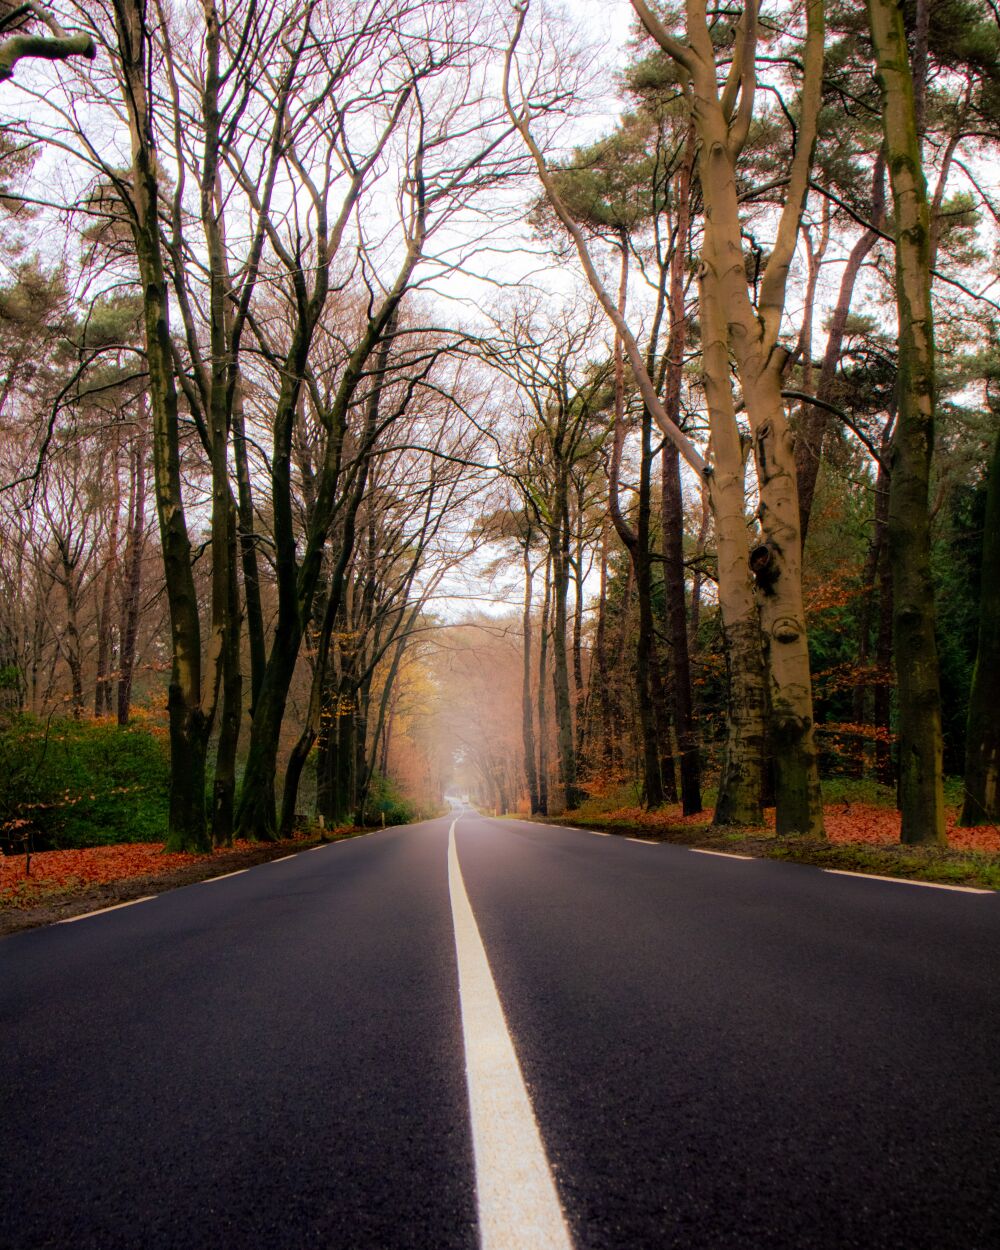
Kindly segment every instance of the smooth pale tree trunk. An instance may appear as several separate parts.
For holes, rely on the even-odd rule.
[[[737,164],[752,124],[756,72],[757,2],[747,0],[736,28],[735,52],[725,85],[720,95],[716,54],[704,4],[686,0],[688,43],[673,38],[644,0],[632,2],[646,29],[683,71],[689,85],[693,118],[700,142],[698,166],[705,209],[700,277],[703,322],[707,303],[714,309],[713,348],[705,374],[715,374],[709,407],[713,441],[722,422],[722,408],[712,417],[712,398],[729,389],[729,350],[735,359],[751,429],[760,500],[760,521],[764,539],[752,556],[765,652],[771,739],[775,749],[777,826],[778,833],[822,834],[823,823],[801,579],[801,550],[793,446],[781,394],[781,377],[789,354],[778,344],[789,272],[807,192],[822,91],[823,37],[823,0],[806,0],[807,32],[803,61],[800,122],[788,175],[786,197],[756,305],[750,301],[742,243]],[[739,588],[726,586],[720,562],[720,605]],[[721,476],[711,489],[719,529],[717,497],[724,480]],[[737,678],[734,656],[729,656],[733,678]]]
[[[693,80],[694,112],[701,139],[699,165],[705,208],[701,282],[703,293],[711,287],[728,324],[728,341],[736,362],[750,425],[760,500],[759,513],[763,542],[751,553],[768,678],[770,736],[774,753],[777,833],[822,835],[823,815],[814,732],[810,668],[801,581],[801,545],[794,448],[781,393],[782,375],[787,355],[777,342],[787,274],[808,178],[809,162],[793,171],[777,239],[762,282],[758,308],[750,304],[741,239],[736,164],[740,143],[735,143],[718,94],[712,51],[710,74],[702,61]],[[822,58],[822,7],[818,0],[808,0],[809,36],[807,43],[802,123],[797,138],[797,153],[811,154],[819,105]],[[798,198],[798,210],[793,217],[787,210]],[[744,54],[748,62],[753,56],[752,42]]]
[[[960,823],[967,826],[1000,821],[1000,433],[998,435],[989,469],[980,574],[979,631],[976,659],[970,694],[967,725],[965,775],[965,796]]]
[[[896,291],[899,337],[898,418],[893,442],[889,507],[888,536],[893,588],[893,638],[896,669],[899,728],[899,797],[903,841],[945,844],[941,708],[933,594],[928,496],[933,446],[936,397],[934,331],[931,301],[931,244],[930,215],[915,112],[913,84],[902,10],[894,0],[868,0],[868,13],[882,106],[886,156],[893,201],[896,248]]]
[[[750,549],[747,520],[744,509],[745,483],[744,451],[738,431],[729,376],[729,355],[722,312],[714,286],[702,281],[700,303],[702,334],[702,380],[709,414],[713,471],[708,480],[715,526],[719,587],[719,597],[728,672],[727,735],[714,817],[715,825],[760,825],[763,819],[762,796],[766,708],[765,679],[758,614],[750,577]]]

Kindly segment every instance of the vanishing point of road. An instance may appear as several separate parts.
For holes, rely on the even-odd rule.
[[[1000,1241],[1000,899],[996,895],[883,881],[463,812],[334,844],[140,902],[5,938],[0,945],[3,1083],[0,1098],[0,1246],[5,1250],[301,1250],[448,1250],[608,1250],[612,1248],[996,1250]]]

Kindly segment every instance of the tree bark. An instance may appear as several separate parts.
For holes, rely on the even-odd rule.
[[[531,612],[532,604],[533,577],[530,560],[530,534],[525,536],[523,555],[524,579],[524,594],[522,620],[523,665],[522,672],[522,735],[524,772],[529,794],[530,812],[536,815],[539,811],[538,777],[536,768],[533,711],[531,688],[532,666],[531,658],[533,625]]]
[[[552,634],[554,701],[564,810],[570,810],[576,807],[583,796],[577,785],[575,746],[573,728],[573,714],[570,691],[567,639],[568,625],[569,553],[568,489],[564,469],[560,467],[560,481],[557,489],[550,543],[552,574],[553,629]]]
[[[114,0],[117,39],[131,139],[132,175],[131,223],[144,294],[144,318],[152,423],[156,498],[171,626],[172,666],[168,697],[171,767],[167,849],[204,852],[210,849],[205,820],[205,782],[209,724],[202,707],[201,632],[183,499],[177,399],[169,325],[169,311],[158,220],[158,165],[152,126],[152,107],[147,92],[149,34],[142,0]]]
[[[930,560],[929,481],[934,440],[934,416],[936,399],[934,332],[931,298],[930,216],[915,113],[914,93],[901,7],[893,0],[868,0],[868,13],[882,106],[887,161],[893,198],[896,247],[896,292],[899,329],[899,410],[892,452],[888,533],[894,599],[893,628],[899,711],[899,794],[903,841],[945,844],[941,707]]]
[[[661,466],[664,586],[671,655],[671,684],[680,763],[682,813],[692,815],[702,811],[700,751],[694,717],[686,605],[684,553],[684,514],[679,452],[674,444],[664,441]],[[670,263],[668,302],[670,313],[670,331],[667,343],[664,394],[664,407],[671,420],[679,424],[687,320],[685,309],[685,283],[691,216],[691,196],[697,137],[693,124],[689,124],[678,182],[676,239]]]
[[[122,605],[120,632],[119,680],[117,694],[117,719],[120,726],[129,723],[138,630],[139,608],[142,580],[142,561],[145,543],[146,440],[144,422],[142,422],[131,452],[131,465],[128,530],[126,540],[124,579],[125,586]]]
[[[544,569],[544,594],[540,625],[539,662],[537,686],[538,732],[538,778],[539,814],[548,815],[548,749],[549,743],[546,694],[550,607],[552,590],[551,555],[548,555]]]
[[[966,736],[965,795],[960,823],[964,826],[1000,821],[1000,659],[1000,434],[998,433],[989,470],[980,573],[979,628],[976,658],[970,693]]]

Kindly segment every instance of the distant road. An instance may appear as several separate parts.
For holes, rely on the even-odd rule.
[[[258,1250],[476,1247],[487,1250],[613,1247],[994,1250],[1000,1245],[1000,897],[834,875],[809,867],[740,859],[468,813],[332,845],[137,904],[0,940],[3,1084],[0,1096],[0,1248]]]

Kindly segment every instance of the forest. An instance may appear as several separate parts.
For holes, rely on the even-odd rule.
[[[499,815],[615,814],[823,842],[846,810],[873,812],[883,840],[1000,851],[1000,12],[993,0],[738,0],[562,5],[552,0],[102,0],[2,1],[0,29],[0,834],[6,853],[147,842],[184,854],[434,815],[451,792]]]

